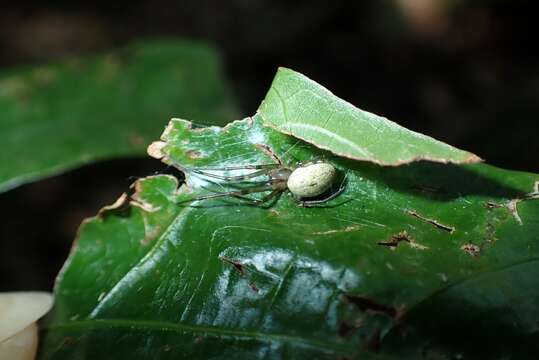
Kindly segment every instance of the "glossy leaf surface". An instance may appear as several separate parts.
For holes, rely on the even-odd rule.
[[[459,166],[420,162],[400,167],[385,168],[338,157],[263,126],[259,116],[230,124],[225,128],[196,128],[185,120],[172,120],[153,154],[163,156],[163,161],[184,168],[267,164],[273,161],[261,144],[268,146],[287,164],[324,157],[346,175],[346,189],[340,196],[320,207],[300,208],[285,194],[268,207],[253,207],[236,198],[183,202],[199,195],[229,189],[231,184],[203,178],[186,169],[188,185],[179,187],[175,178],[163,175],[139,180],[131,203],[119,202],[82,226],[77,244],[58,281],[56,307],[49,322],[41,359],[178,358],[202,359],[381,358],[417,359],[430,350],[445,358],[474,354],[467,346],[448,344],[427,326],[439,318],[451,319],[459,309],[458,319],[477,317],[480,322],[467,321],[466,326],[486,327],[513,323],[518,326],[506,330],[515,336],[503,338],[496,358],[513,358],[509,350],[518,335],[535,336],[537,329],[525,318],[536,315],[532,305],[539,281],[534,270],[539,253],[539,203],[530,194],[539,176],[502,170],[483,164]],[[496,300],[474,294],[475,283],[494,293]],[[511,199],[526,198],[518,204],[520,224],[511,210]],[[476,341],[489,343],[493,333],[476,334]],[[453,323],[453,338],[459,338],[459,323]],[[415,334],[413,347],[405,339],[411,330]],[[513,269],[524,280],[514,283]],[[504,296],[495,290],[502,288],[514,296]],[[443,304],[443,314],[431,311]],[[254,180],[236,186],[251,187]],[[464,304],[455,310],[450,304]],[[502,308],[512,311],[487,311]]]
[[[148,144],[162,133],[164,120],[175,114],[191,118],[201,123],[222,124],[222,119],[228,119],[234,112],[222,75],[218,58],[212,49],[196,42],[170,41],[141,42],[108,54],[86,58],[76,58],[60,63],[1,71],[0,76],[0,141],[2,148],[0,155],[0,193],[26,182],[39,179],[86,163],[116,157],[143,155]]]
[[[408,359],[431,358],[537,359],[537,310],[539,282],[536,267],[539,256],[539,175],[507,171],[484,164],[461,165],[418,162],[392,168],[340,157],[269,127],[261,112],[255,116],[220,127],[200,128],[185,120],[172,119],[160,140],[148,148],[151,155],[186,172],[186,183],[179,186],[175,177],[160,175],[137,181],[130,201],[126,196],[83,224],[72,254],[57,282],[55,310],[49,318],[41,359],[181,358],[198,359],[287,359],[304,358],[327,359]],[[218,177],[243,176],[262,169],[249,166],[275,164],[277,158],[290,169],[309,161],[323,161],[334,165],[341,175],[331,191],[344,186],[344,191],[334,199],[314,207],[301,207],[285,192],[262,206],[254,206],[246,198],[262,199],[269,191],[265,174],[234,182]],[[242,198],[229,196],[203,200],[198,197],[243,190]],[[248,189],[268,191],[249,193]]]
[[[263,103],[259,110],[265,124],[279,131],[296,137],[341,156],[353,159],[367,161],[383,165],[399,165],[421,160],[427,160],[444,163],[472,163],[482,160],[472,153],[460,150],[432,138],[406,129],[387,119],[359,109],[334,95],[330,91],[301,74],[287,68],[280,68]]]

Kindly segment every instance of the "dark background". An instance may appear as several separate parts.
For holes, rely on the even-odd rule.
[[[51,61],[67,56],[89,54],[115,48],[138,38],[160,36],[181,37],[205,41],[216,47],[224,60],[225,71],[243,116],[253,115],[266,92],[278,66],[286,66],[303,73],[360,108],[385,116],[404,126],[473,152],[496,166],[539,173],[539,142],[535,139],[539,133],[539,47],[535,32],[538,6],[532,1],[457,0],[265,1],[234,0],[220,1],[175,1],[171,0],[74,2],[59,1],[2,1],[0,16],[0,68]],[[0,195],[0,290],[50,290],[56,275],[66,256],[82,218],[94,215],[101,206],[113,202],[132,182],[131,176],[145,176],[163,168],[157,160],[132,159],[95,164]]]

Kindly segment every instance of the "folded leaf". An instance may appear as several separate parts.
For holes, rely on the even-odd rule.
[[[359,109],[332,94],[330,91],[301,74],[285,68],[280,68],[265,99],[258,110],[265,124],[279,131],[310,143],[322,149],[328,150],[335,154],[352,159],[372,162],[377,164],[395,166],[421,160],[426,160],[444,163],[472,163],[482,161],[479,157],[469,152],[463,151],[427,136],[408,130],[387,119]]]

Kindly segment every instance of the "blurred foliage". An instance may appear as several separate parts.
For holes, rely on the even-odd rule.
[[[222,75],[218,55],[208,46],[194,42],[180,41],[155,41],[135,44],[105,55],[86,58],[73,58],[60,63],[3,71],[0,75],[0,142],[4,145],[0,154],[0,192],[29,181],[40,179],[83,164],[112,158],[142,155],[150,141],[162,131],[164,121],[174,115],[192,117],[201,123],[221,124],[235,114],[230,95]]]

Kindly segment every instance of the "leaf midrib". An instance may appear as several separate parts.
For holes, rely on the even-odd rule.
[[[353,350],[354,346],[347,346],[316,339],[309,339],[304,337],[287,334],[281,334],[255,331],[241,330],[229,328],[223,328],[212,326],[191,325],[183,323],[174,323],[161,321],[139,320],[111,319],[85,319],[59,323],[47,327],[47,331],[55,331],[67,329],[86,329],[84,330],[103,328],[128,328],[132,330],[148,330],[177,332],[181,334],[186,332],[199,333],[216,337],[244,337],[256,339],[264,341],[277,341],[291,343],[300,343],[309,347],[324,350],[330,350],[337,353],[350,354]]]

